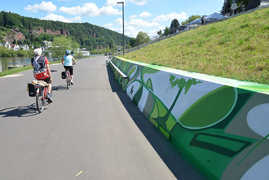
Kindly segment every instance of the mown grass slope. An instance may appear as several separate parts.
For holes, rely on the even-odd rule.
[[[203,26],[193,30],[185,32],[171,38],[158,42],[136,51],[127,54],[123,57],[132,60],[145,62],[151,64],[155,64],[190,71],[203,73],[236,79],[240,80],[253,81],[261,83],[269,84],[269,8],[264,8],[251,13],[238,16],[224,21]]]

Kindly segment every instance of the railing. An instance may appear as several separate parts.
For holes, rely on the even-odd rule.
[[[128,76],[123,73],[110,59],[108,62],[109,63],[110,63],[115,70],[119,73],[122,78],[127,79],[128,79]]]

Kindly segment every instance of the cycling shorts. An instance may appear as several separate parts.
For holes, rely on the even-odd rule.
[[[73,75],[73,66],[64,66],[65,70],[70,72],[70,75]]]

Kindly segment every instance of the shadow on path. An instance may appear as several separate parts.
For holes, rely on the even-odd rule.
[[[32,104],[28,106],[9,107],[9,108],[0,109],[0,118],[1,116],[4,117],[28,117],[33,116],[39,114],[36,112],[35,105],[36,104]]]
[[[54,91],[62,91],[67,89],[66,84],[65,86],[63,85],[59,85],[57,86],[53,86],[52,89]]]
[[[168,140],[150,123],[129,98],[125,92],[121,88],[117,82],[114,78],[112,70],[107,66],[107,71],[111,88],[113,92],[117,94],[125,108],[130,115],[137,126],[147,139],[148,141],[159,155],[163,161],[175,176],[177,179],[184,180],[202,180],[207,179],[199,173],[191,166],[189,162],[182,158],[182,156]]]

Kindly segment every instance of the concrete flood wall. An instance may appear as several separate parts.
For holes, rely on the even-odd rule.
[[[120,58],[115,57],[111,60],[117,67],[129,77],[129,80],[122,79],[115,69],[113,74],[123,89],[154,126],[159,129],[162,134],[169,139],[184,156],[202,173],[210,179],[220,179],[229,180],[234,179],[249,180],[254,179],[265,180],[269,180],[269,86],[232,80],[177,70],[135,62]]]

